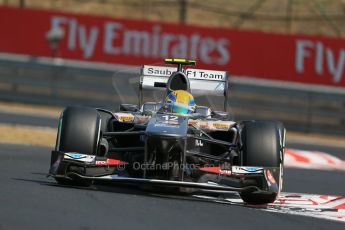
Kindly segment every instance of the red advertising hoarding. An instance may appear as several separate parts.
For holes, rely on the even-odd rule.
[[[61,57],[71,59],[133,65],[138,65],[156,63],[167,57],[185,58],[196,59],[199,68],[226,70],[235,75],[287,81],[345,87],[344,67],[345,63],[345,39],[338,39],[310,36],[287,35],[252,31],[244,31],[220,28],[210,28],[134,20],[128,20],[79,14],[74,14],[40,10],[0,7],[0,52],[5,52],[43,56],[51,56],[51,50],[45,38],[47,32],[55,27],[59,27],[65,32],[59,47]]]

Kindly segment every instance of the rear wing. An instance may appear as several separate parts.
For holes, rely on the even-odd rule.
[[[182,70],[188,78],[190,82],[190,87],[192,95],[203,95],[224,96],[224,112],[227,108],[228,94],[228,73],[224,71],[205,70],[201,69],[188,68]],[[166,85],[171,74],[177,71],[176,67],[165,66],[143,65],[141,70],[140,83],[140,91],[143,89],[150,89],[155,90],[165,88]],[[142,95],[139,96],[141,97],[139,100],[141,106],[142,102]]]

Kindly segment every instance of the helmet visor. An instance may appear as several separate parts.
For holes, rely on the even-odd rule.
[[[174,105],[172,110],[173,110],[174,113],[183,114],[187,114],[189,113],[189,109],[185,107],[178,105]]]
[[[171,111],[171,112],[179,114],[188,114],[192,112],[191,108],[189,108],[189,106],[183,104],[177,103],[167,103],[167,107],[172,110]]]

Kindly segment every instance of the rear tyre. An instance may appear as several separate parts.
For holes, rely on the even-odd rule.
[[[282,187],[282,181],[285,140],[285,129],[282,123],[273,121],[252,121],[244,123],[244,125],[241,133],[242,145],[242,158],[243,166],[273,167],[278,169],[277,176],[274,178],[279,187],[278,194],[262,193],[256,191],[244,192],[240,193],[241,198],[246,202],[252,204],[262,204],[274,202]]]
[[[55,150],[65,152],[74,152],[91,155],[97,155],[97,152],[100,138],[101,122],[101,118],[99,113],[95,109],[83,107],[67,107],[63,112],[61,117],[60,117],[58,133]],[[70,184],[79,185],[88,185],[91,183],[88,183],[73,181],[63,178],[55,178],[58,183],[63,184],[72,185]],[[68,172],[69,170],[68,166],[66,166],[65,172]]]

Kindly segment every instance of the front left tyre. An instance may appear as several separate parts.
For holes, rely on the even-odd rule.
[[[241,192],[240,195],[243,200],[247,203],[254,204],[265,204],[274,202],[282,188],[283,174],[283,167],[285,144],[285,128],[281,122],[271,121],[250,121],[243,124],[243,128],[241,133],[242,147],[242,165],[246,166],[263,167],[270,168],[268,178],[272,176],[271,172],[275,171],[277,176],[273,178],[278,187],[278,191],[273,193],[267,192],[253,191]]]
[[[55,151],[72,152],[90,155],[97,155],[99,145],[101,129],[101,117],[97,110],[92,108],[82,107],[67,107],[62,113],[59,122]],[[86,184],[81,184],[69,179],[56,177],[57,182],[61,184],[69,184],[84,185]],[[66,174],[69,170],[68,165],[65,166],[67,167],[63,169]]]

